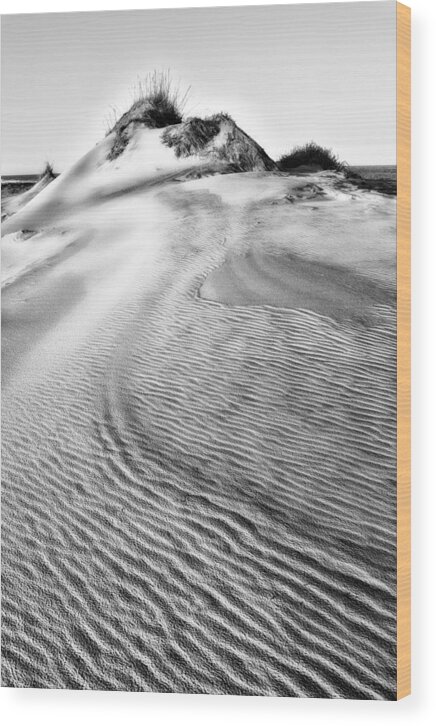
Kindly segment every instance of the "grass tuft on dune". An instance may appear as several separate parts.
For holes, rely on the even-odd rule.
[[[44,179],[48,180],[52,180],[56,178],[57,174],[55,173],[54,168],[51,162],[47,161],[43,170],[39,177],[39,181]]]
[[[281,171],[287,171],[296,170],[302,167],[304,168],[313,167],[314,171],[328,170],[337,171],[344,171],[347,165],[340,161],[337,155],[330,149],[324,148],[312,141],[302,146],[296,147],[288,154],[284,155],[279,159],[278,164]]]
[[[362,175],[352,168],[345,162],[341,161],[337,155],[330,149],[324,148],[312,141],[302,146],[296,147],[288,154],[284,155],[278,160],[277,164],[280,171],[291,173],[304,173],[324,171],[332,171],[342,173],[348,181],[353,183],[362,190],[370,191],[374,191],[391,196],[396,196],[396,182],[382,178],[365,179]]]
[[[183,108],[186,102],[189,88],[182,96],[179,87],[174,86],[169,72],[159,72],[155,71],[138,82],[135,91],[136,97],[132,105],[116,122],[108,134],[115,133],[115,139],[109,155],[109,159],[115,159],[120,155],[128,144],[133,132],[138,125],[153,129],[180,123],[182,119]]]

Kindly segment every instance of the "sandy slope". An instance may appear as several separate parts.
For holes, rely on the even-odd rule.
[[[50,170],[46,170],[44,174],[31,187],[31,188],[19,194],[10,195],[3,199],[3,193],[1,208],[2,220],[16,213],[23,208],[34,198],[42,192],[54,179],[54,175]]]
[[[3,685],[369,698],[392,698],[395,694],[395,419],[394,202],[378,195],[338,189],[333,176],[289,178],[265,174],[240,174],[179,182],[170,179],[181,171],[170,156],[152,174],[127,156],[117,171],[106,166],[101,146],[65,178],[60,177],[8,223],[5,256],[10,268],[4,289],[3,487]],[[49,254],[13,260],[13,240],[21,228],[40,230],[46,230],[22,243],[50,245]],[[307,193],[315,183],[326,193]]]

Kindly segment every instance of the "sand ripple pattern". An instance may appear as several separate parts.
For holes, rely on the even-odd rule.
[[[25,389],[5,391],[3,421],[3,684],[11,686],[372,699],[393,699],[396,687],[395,560],[396,513],[395,384],[395,311],[380,304],[373,326],[334,321],[308,310],[227,307],[195,296],[207,272],[223,259],[231,222],[215,208],[215,235],[204,238],[204,217],[192,207],[178,224],[180,241],[172,251],[173,264],[153,295],[141,287],[140,273],[130,298],[65,365]]]

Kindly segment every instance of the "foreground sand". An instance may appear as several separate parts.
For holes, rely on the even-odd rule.
[[[3,438],[3,685],[20,686],[366,698],[395,697],[395,278],[394,201],[375,194],[339,192],[329,175],[294,179],[272,174],[238,174],[183,182],[168,181],[98,198],[52,221],[51,230],[39,235],[50,254],[20,261],[7,257],[16,233],[10,224],[5,240]],[[308,190],[314,183],[326,193]]]

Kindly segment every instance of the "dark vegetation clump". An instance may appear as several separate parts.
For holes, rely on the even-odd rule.
[[[173,149],[177,157],[185,157],[205,152],[210,160],[219,163],[221,170],[231,171],[276,170],[276,165],[259,145],[242,131],[228,114],[220,113],[203,119],[195,117],[188,119],[180,124],[171,128],[165,129],[162,135],[162,142]],[[216,145],[206,148],[211,140],[215,138],[221,131],[222,139]]]
[[[288,154],[281,157],[278,163],[279,170],[285,172],[306,172],[326,170],[342,172],[345,178],[344,184],[353,184],[361,189],[368,191],[374,191],[387,195],[396,195],[396,179],[386,177],[382,174],[368,178],[363,175],[338,158],[330,149],[323,148],[313,141],[303,146],[296,147]]]
[[[199,153],[218,133],[220,129],[220,122],[221,118],[218,114],[208,118],[202,119],[198,117],[192,117],[181,123],[177,129],[171,128],[166,128],[162,135],[162,140],[164,144],[173,150],[177,158],[190,156]]]
[[[279,169],[286,172],[295,170],[301,167],[312,167],[316,170],[322,170],[345,171],[347,167],[345,163],[340,161],[336,155],[329,149],[324,148],[314,142],[311,142],[299,147],[295,147],[289,154],[282,156],[278,162]]]
[[[120,155],[128,143],[136,127],[141,125],[151,129],[162,128],[167,126],[181,123],[183,109],[186,102],[189,88],[182,97],[179,87],[174,87],[169,72],[160,72],[155,71],[144,79],[139,81],[135,89],[135,99],[128,111],[123,114],[109,130],[108,134],[115,133],[115,139],[108,158],[113,159]]]

